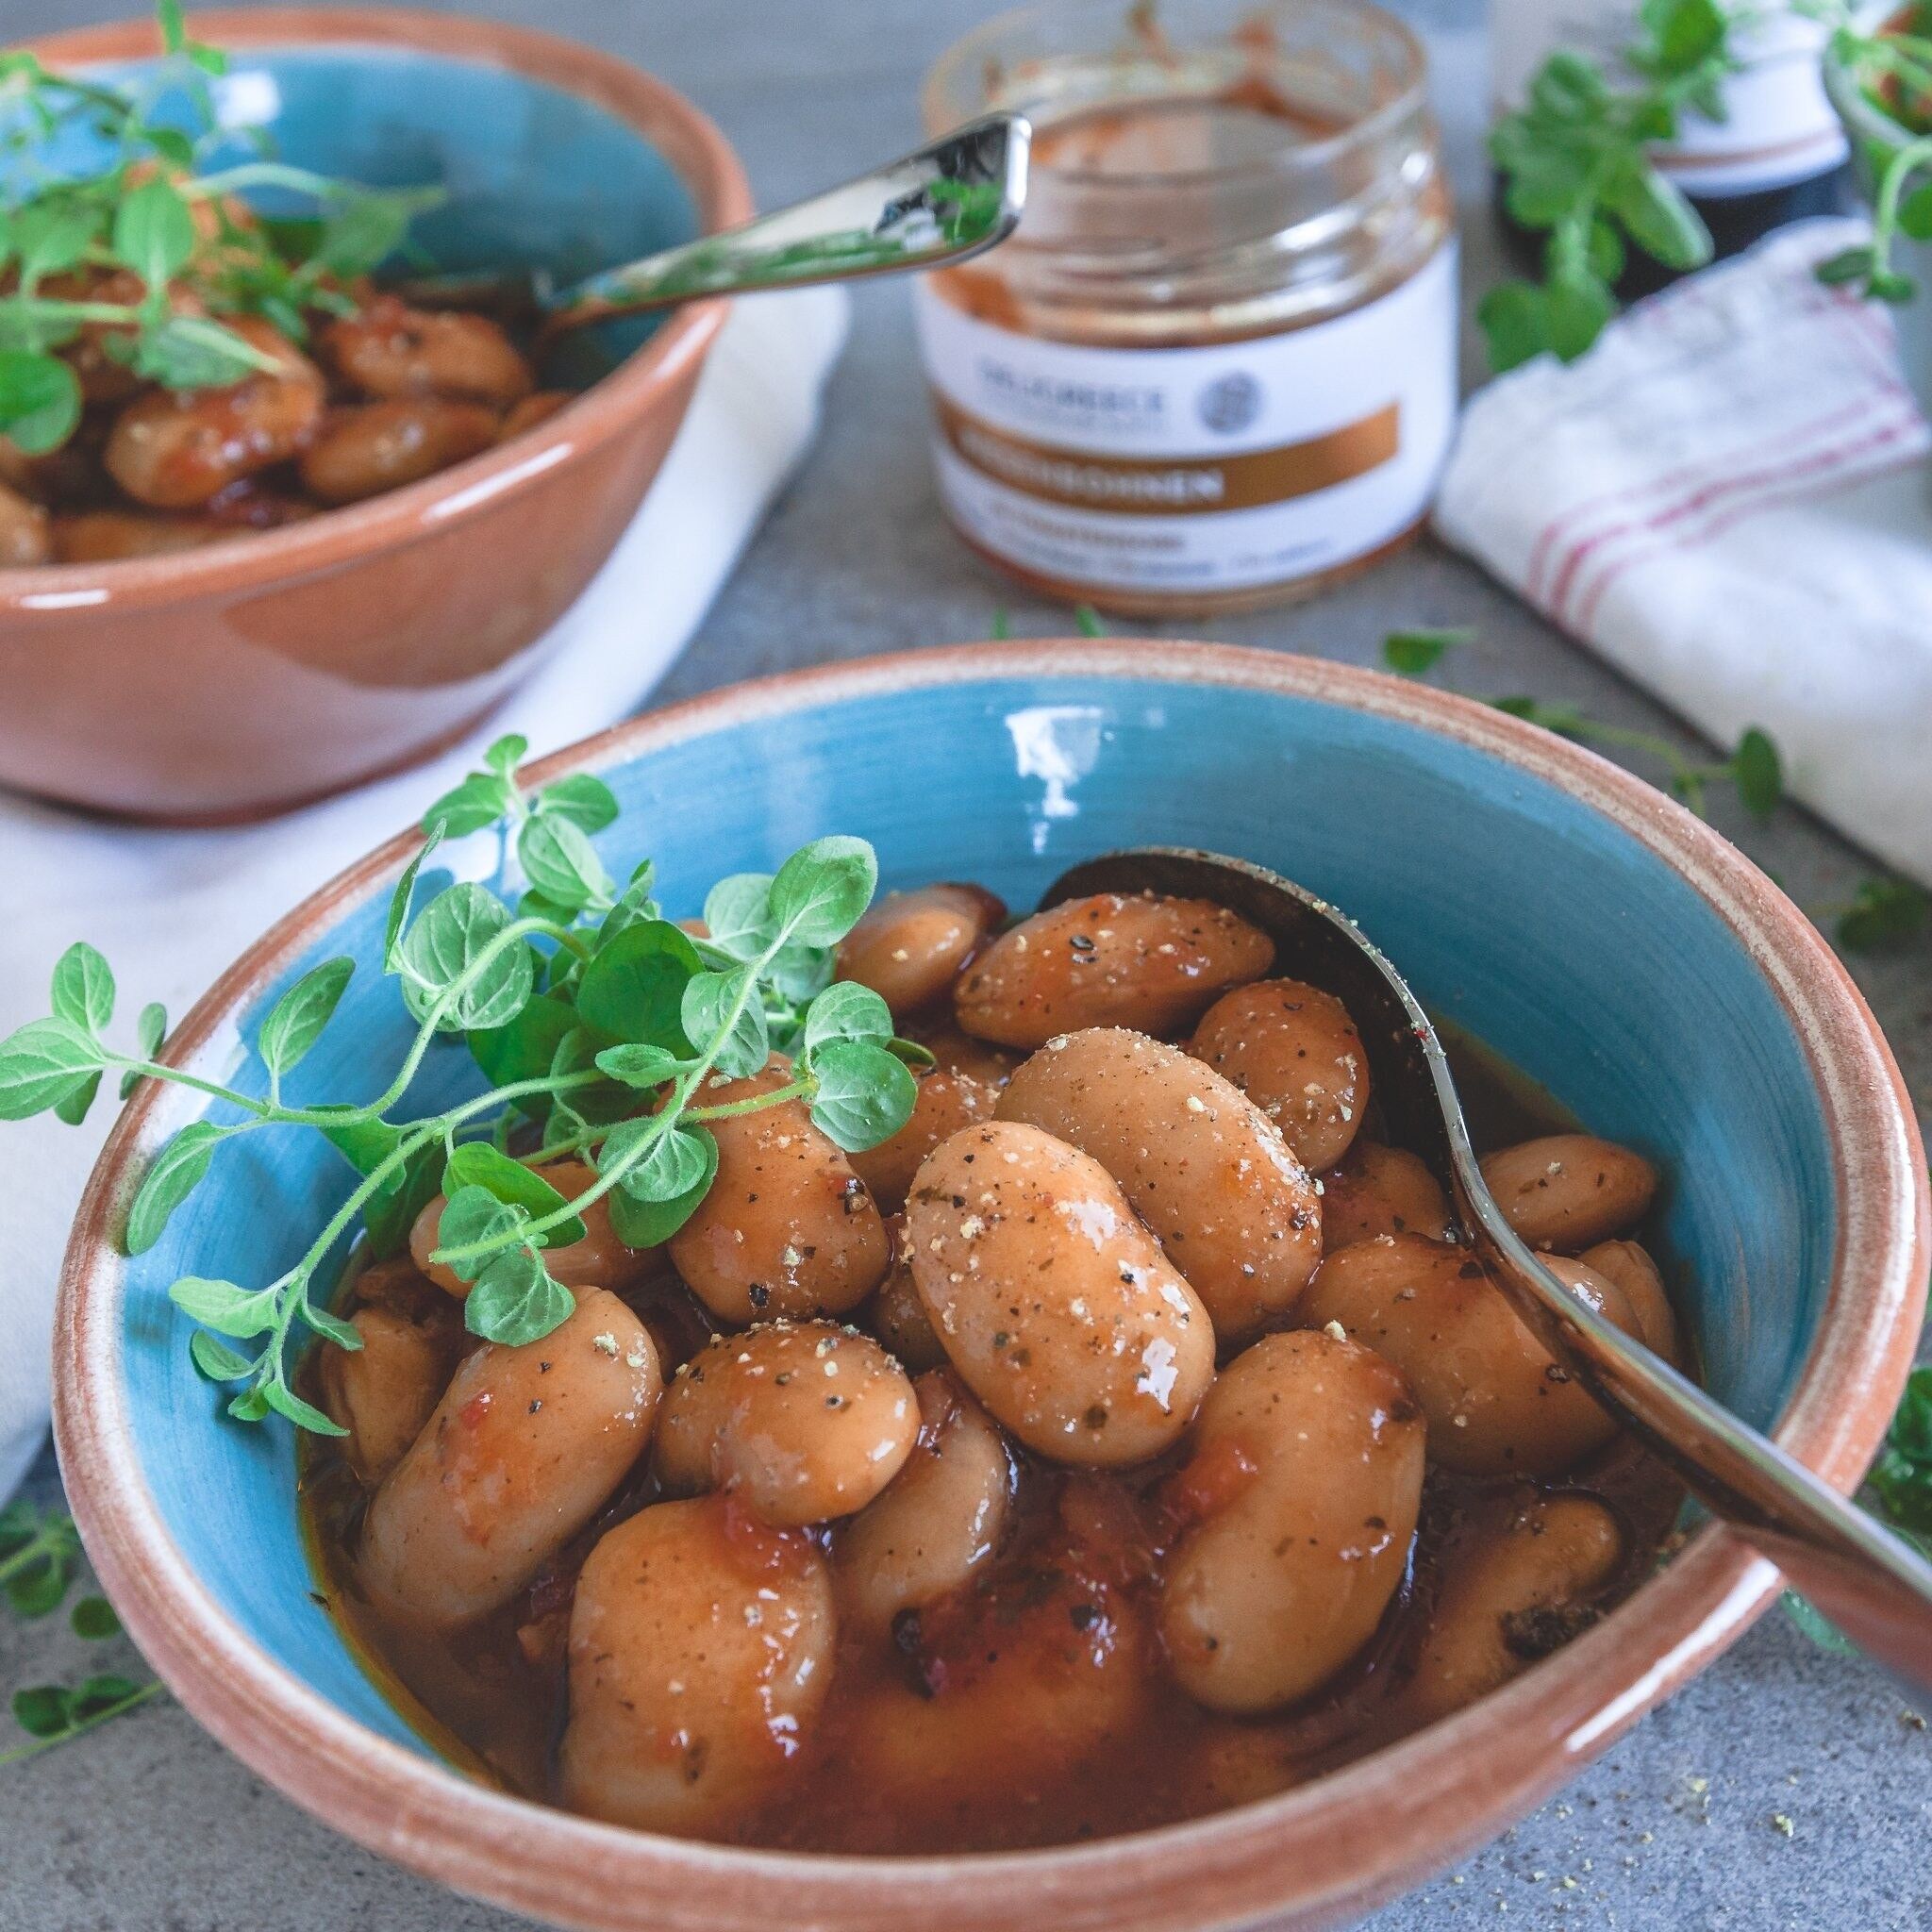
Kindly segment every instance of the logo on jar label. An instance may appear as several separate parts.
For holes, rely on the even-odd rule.
[[[1044,428],[1141,434],[1160,424],[1166,399],[1157,386],[1076,378],[1022,370],[1004,358],[982,354],[975,367],[983,390]]]
[[[1258,379],[1245,371],[1234,371],[1216,377],[1203,388],[1196,399],[1196,411],[1204,426],[1219,434],[1234,435],[1255,422],[1262,409],[1263,392]]]

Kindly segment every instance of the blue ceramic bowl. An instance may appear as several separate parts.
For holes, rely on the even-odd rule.
[[[228,819],[285,808],[392,769],[450,741],[531,673],[557,639],[556,623],[608,557],[664,460],[724,310],[715,302],[686,305],[658,322],[608,323],[571,338],[568,367],[545,364],[544,382],[582,391],[545,421],[453,467],[382,495],[275,529],[165,556],[0,571],[0,783],[99,809],[175,820]],[[436,266],[452,271],[541,269],[566,280],[748,218],[752,201],[736,156],[698,108],[649,75],[592,48],[489,23],[376,7],[196,12],[194,29],[227,51],[228,71],[206,84],[221,141],[206,158],[210,170],[263,158],[379,186],[441,188],[446,198],[413,228]],[[175,65],[158,69],[152,22],[87,29],[35,44],[51,69],[83,72],[148,97],[157,120],[196,125]],[[39,148],[0,156],[0,187],[27,168],[86,169],[108,158],[96,133],[78,124]],[[313,204],[257,186],[248,196],[266,213],[309,214]],[[0,139],[18,130],[22,108],[0,107]]]
[[[600,771],[626,809],[598,842],[615,874],[652,855],[673,913],[692,912],[720,874],[769,868],[812,835],[849,830],[877,845],[887,885],[973,877],[1023,908],[1070,861],[1124,844],[1194,844],[1266,861],[1350,909],[1439,1014],[1488,1042],[1595,1129],[1642,1149],[1669,1178],[1662,1214],[1671,1268],[1720,1397],[1847,1488],[1875,1447],[1909,1357],[1925,1279],[1924,1162],[1892,1060],[1858,996],[1809,924],[1733,849],[1683,810],[1594,756],[1471,703],[1354,670],[1212,646],[1085,643],[971,647],[814,672],[724,692],[620,728],[539,769]],[[1078,1871],[1123,1922],[1203,1924],[1273,1909],[1298,1924],[1383,1893],[1501,1825],[1740,1631],[1774,1587],[1772,1573],[1708,1531],[1634,1601],[1510,1690],[1334,1778],[1247,1809],[1108,1847],[971,1860],[972,1885],[954,1884],[960,1861],[793,1860],[619,1833],[482,1790],[436,1762],[312,1604],[292,1507],[294,1441],[287,1428],[229,1425],[188,1361],[189,1326],[165,1295],[182,1273],[265,1282],[295,1257],[343,1191],[344,1169],[308,1135],[258,1136],[225,1152],[154,1252],[123,1261],[112,1239],[146,1153],[200,1108],[173,1089],[142,1091],[104,1155],[70,1252],[59,1328],[58,1427],[64,1471],[92,1552],[131,1627],[185,1702],[269,1777],[365,1840],[489,1896],[586,1924],[645,1925],[669,1874],[716,1887],[690,1924],[855,1923],[875,1906],[950,1925],[1027,1923],[1047,1873]],[[179,1061],[251,1086],[244,1043],[291,978],[336,953],[359,962],[341,1015],[291,1084],[298,1096],[337,1097],[378,1089],[413,1031],[379,963],[385,901],[412,841],[395,841],[280,925],[214,990],[174,1041]],[[1196,1867],[1209,1907],[1150,1918],[1133,1874]],[[466,1054],[433,1051],[414,1096],[440,1108],[477,1081]],[[1350,1828],[1392,1779],[1421,1824]],[[1346,1880],[1323,1877],[1341,1840],[1349,1846]]]

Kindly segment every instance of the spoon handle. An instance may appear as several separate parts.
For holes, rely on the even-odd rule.
[[[1932,1708],[1932,1564],[1760,1434],[1731,1415],[1702,1390],[1573,1296],[1511,1231],[1488,1195],[1465,1195],[1464,1211],[1497,1280],[1561,1362],[1681,1477],[1693,1495],[1784,1573],[1789,1582],[1868,1656],[1886,1669],[1917,1709]]]
[[[1021,115],[998,111],[975,120],[891,164],[795,205],[600,274],[544,299],[546,333],[702,297],[927,269],[963,261],[1010,235],[1024,205],[1031,127]]]

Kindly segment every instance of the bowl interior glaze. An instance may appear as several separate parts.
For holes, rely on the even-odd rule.
[[[820,703],[747,708],[602,767],[626,815],[596,842],[618,875],[649,853],[672,914],[694,913],[709,882],[735,870],[769,870],[807,838],[841,829],[875,842],[888,886],[963,875],[1024,907],[1072,860],[1127,843],[1197,844],[1268,862],[1345,907],[1391,956],[1436,1012],[1484,1040],[1597,1130],[1643,1149],[1669,1177],[1663,1214],[1670,1259],[1719,1396],[1759,1427],[1774,1423],[1820,1328],[1840,1211],[1833,1149],[1807,1054],[1778,991],[1710,901],[1624,826],[1549,782],[1418,724],[1302,695],[1139,677],[994,675]],[[169,1282],[189,1273],[258,1285],[292,1262],[344,1191],[349,1174],[312,1136],[278,1129],[226,1147],[157,1249],[125,1265],[119,1337],[128,1423],[156,1507],[188,1565],[249,1641],[363,1726],[425,1752],[316,1607],[294,1521],[291,1432],[228,1424],[188,1360],[189,1325],[165,1298]],[[379,1090],[411,1035],[394,988],[378,971],[388,885],[377,881],[319,928],[197,1064],[231,1066],[283,985],[325,958],[347,953],[358,967],[337,1021],[288,1085],[295,1099],[341,1099]],[[413,1098],[438,1108],[477,1088],[468,1056],[447,1047],[429,1056]],[[472,876],[496,863],[492,835],[454,849]],[[198,1110],[178,1095],[164,1113],[172,1127]]]
[[[347,41],[308,46],[234,47],[226,73],[208,82],[219,138],[204,155],[204,174],[265,158],[375,188],[439,187],[448,198],[417,218],[410,234],[426,253],[425,271],[541,270],[563,283],[692,238],[702,225],[692,195],[670,162],[639,130],[591,99],[507,67],[392,42]],[[566,375],[571,387],[586,386],[641,345],[663,319],[634,317],[581,330]],[[154,119],[181,128],[204,125],[180,84],[156,88],[156,61],[92,62],[81,72],[152,99]],[[78,173],[107,165],[114,150],[91,126],[76,122],[33,151],[34,159],[59,173]],[[296,217],[313,212],[314,202],[281,189],[248,190],[246,198],[265,214]],[[22,124],[18,108],[0,118],[0,133]]]

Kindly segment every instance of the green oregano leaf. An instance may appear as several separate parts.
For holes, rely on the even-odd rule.
[[[384,973],[393,974],[399,971],[402,963],[401,940],[409,912],[415,883],[424,863],[445,837],[446,827],[441,821],[434,821],[426,827],[425,843],[405,868],[392,892],[386,922],[383,954]]]
[[[518,858],[533,888],[554,905],[574,913],[609,897],[613,883],[580,825],[565,815],[534,816],[523,827],[518,838]]]
[[[655,869],[651,861],[645,860],[636,868],[629,882],[604,917],[598,931],[599,947],[607,945],[631,926],[659,918],[659,910],[651,896]]]
[[[58,356],[20,348],[0,348],[0,433],[23,454],[30,457],[47,454],[65,443],[80,422],[83,397],[73,367]]]
[[[314,1333],[349,1353],[358,1352],[363,1346],[362,1336],[351,1322],[343,1320],[325,1307],[305,1301],[302,1310],[302,1318]]]
[[[43,1685],[23,1688],[12,1694],[10,1707],[15,1723],[30,1736],[45,1740],[63,1736],[74,1727],[75,1718],[72,1707],[72,1693],[61,1686]]]
[[[303,1430],[319,1435],[341,1438],[348,1434],[348,1430],[276,1379],[264,1384],[262,1391],[268,1407]]]
[[[426,907],[410,928],[400,954],[405,1001],[419,1021],[488,954],[513,919],[508,908],[480,885],[463,881],[448,888]],[[528,945],[519,942],[501,947],[445,1008],[438,1020],[439,1030],[452,1032],[508,1024],[521,1010],[535,989],[535,959]]]
[[[308,1054],[333,1015],[355,971],[354,960],[342,956],[326,961],[306,974],[280,999],[263,1023],[257,1048],[271,1074],[278,1077],[292,1069]]]
[[[807,945],[832,945],[844,937],[866,909],[877,886],[877,862],[873,847],[863,840],[835,834],[810,842],[787,859],[773,880],[769,899],[772,927]]]
[[[716,1175],[718,1159],[716,1141],[705,1126],[688,1124],[678,1131],[700,1144],[705,1163],[702,1174],[682,1194],[668,1200],[648,1202],[638,1199],[619,1185],[605,1197],[614,1234],[627,1246],[637,1249],[656,1247],[670,1240],[686,1223],[707,1194]],[[607,1168],[612,1158],[608,1144],[601,1158]]]
[[[453,838],[462,837],[491,825],[508,810],[513,793],[504,779],[485,773],[471,774],[427,807],[421,823],[425,833],[441,825],[442,835]]]
[[[252,1372],[255,1363],[223,1342],[207,1329],[197,1329],[190,1339],[190,1354],[194,1366],[207,1379],[219,1384],[229,1384],[240,1380]]]
[[[626,927],[600,948],[583,970],[576,991],[576,1008],[584,1021],[606,1036],[606,1043],[627,1041],[658,1045],[687,1058],[692,1050],[680,1021],[685,986],[703,969],[691,939],[670,922],[649,919]]]
[[[678,1124],[666,1128],[655,1121],[621,1124],[605,1142],[599,1165],[608,1174],[624,1164],[617,1187],[638,1203],[657,1204],[679,1199],[705,1179],[711,1157],[698,1130]],[[648,1148],[641,1159],[630,1159],[634,1149],[642,1142]]]
[[[873,990],[851,981],[837,981],[817,994],[808,1009],[803,1039],[808,1056],[828,1041],[840,1038],[885,1042],[893,1036],[892,1015],[885,1000]]]
[[[265,1386],[258,1382],[255,1382],[233,1397],[226,1406],[228,1415],[237,1420],[251,1423],[261,1422],[270,1413],[271,1406]]]
[[[741,874],[725,877],[713,887],[704,901],[703,917],[711,943],[739,959],[750,959],[760,954],[769,941],[771,928],[770,894],[773,879],[768,874]]]
[[[128,192],[116,210],[112,233],[112,249],[118,258],[141,276],[151,291],[160,291],[187,264],[196,248],[195,224],[186,200],[172,183],[157,175]]]
[[[1828,286],[1841,285],[1863,278],[1870,273],[1874,264],[1873,251],[1869,245],[1859,245],[1838,252],[1819,263],[1814,270],[1815,279]]]
[[[603,830],[617,820],[621,812],[618,801],[608,784],[591,774],[569,774],[541,789],[531,802],[539,815],[566,819],[589,834]]]
[[[522,1208],[534,1220],[570,1207],[567,1198],[538,1172],[480,1141],[459,1143],[447,1159],[444,1189],[454,1196],[459,1190],[480,1188],[499,1202]],[[534,1238],[544,1246],[566,1246],[587,1238],[585,1224],[575,1215]]]
[[[758,999],[755,972],[749,965],[725,973],[699,973],[684,987],[679,1012],[684,1034],[711,1052],[716,1071],[732,1077],[744,1077],[763,1070],[770,1053],[766,1015]]]
[[[1932,897],[1913,882],[1889,877],[1870,877],[1858,883],[1850,905],[1838,920],[1837,935],[1840,944],[1854,952],[1879,951],[1919,938],[1932,922]]]
[[[153,1247],[164,1231],[170,1217],[207,1174],[215,1147],[225,1136],[224,1130],[208,1122],[193,1122],[181,1129],[156,1154],[129,1209],[124,1243],[127,1255],[139,1255]]]
[[[1507,280],[1489,288],[1478,303],[1476,317],[1486,340],[1486,351],[1491,369],[1499,374],[1510,371],[1555,348],[1546,292],[1541,288],[1524,280]]]
[[[484,751],[484,762],[489,771],[505,780],[513,780],[516,771],[529,752],[529,741],[524,734],[510,733],[499,737]]]
[[[575,1305],[571,1291],[550,1276],[538,1257],[526,1248],[520,1247],[493,1257],[479,1274],[465,1303],[465,1325],[471,1332],[502,1345],[522,1346],[550,1334],[571,1316]]]
[[[101,1049],[89,1034],[71,1021],[52,1017],[29,1023],[0,1041],[0,1121],[24,1119],[55,1107],[84,1085],[101,1066]]]
[[[508,1025],[470,1030],[467,1042],[474,1058],[494,1087],[510,1086],[552,1073],[558,1043],[579,1024],[576,1009],[569,1003],[549,993],[534,995]],[[525,1111],[540,1119],[548,1111],[549,1096],[536,1093],[516,1103]]]
[[[99,1034],[111,1021],[115,1004],[115,980],[106,959],[96,949],[83,941],[75,941],[62,955],[55,967],[51,986],[52,1013],[89,1032]]]
[[[397,1253],[405,1246],[418,1216],[441,1189],[442,1148],[434,1142],[417,1148],[406,1158],[400,1172],[364,1203],[362,1214],[373,1256],[379,1260]]]
[[[1420,677],[1435,667],[1448,650],[1472,642],[1475,633],[1467,627],[1414,627],[1389,632],[1382,641],[1381,655],[1385,667],[1402,676]]]
[[[271,1331],[275,1324],[277,1295],[275,1287],[250,1292],[226,1280],[186,1276],[175,1281],[168,1291],[170,1300],[197,1324],[231,1338],[244,1340]]]
[[[438,1225],[438,1250],[449,1250],[504,1241],[523,1227],[529,1216],[520,1205],[503,1201],[480,1185],[458,1187],[448,1198]],[[446,1263],[460,1279],[475,1281],[493,1257],[491,1252],[452,1257]]]
[[[810,1069],[819,1086],[809,1112],[815,1124],[845,1151],[858,1152],[875,1146],[898,1132],[909,1119],[917,1098],[916,1082],[904,1062],[882,1046],[867,1041],[832,1040],[811,1055]]]
[[[128,360],[136,374],[175,390],[229,386],[261,370],[268,358],[234,330],[213,320],[175,312],[134,336]]]
[[[97,1071],[55,1105],[55,1116],[65,1124],[77,1125],[84,1121],[99,1091],[103,1075]]]
[[[105,1641],[121,1634],[122,1626],[117,1614],[106,1598],[98,1595],[80,1597],[70,1613],[70,1626],[77,1637],[90,1641]]]
[[[684,1064],[675,1055],[660,1047],[641,1043],[627,1043],[597,1052],[595,1062],[598,1068],[632,1090],[650,1090],[675,1078]]]
[[[1773,815],[1784,796],[1781,760],[1774,741],[1761,729],[1754,726],[1745,730],[1730,761],[1730,771],[1740,801],[1753,816],[1764,821]]]

